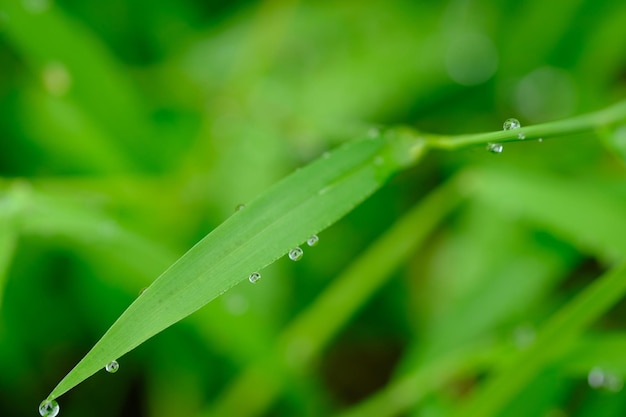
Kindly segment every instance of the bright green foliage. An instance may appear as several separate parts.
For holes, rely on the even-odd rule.
[[[626,4],[611,0],[495,2],[341,1],[327,2],[283,0],[225,2],[185,0],[83,2],[78,0],[0,0],[0,401],[2,417],[31,415],[46,396],[58,398],[62,416],[356,416],[606,417],[626,414],[623,392],[617,392],[626,378],[624,311],[626,237],[626,105],[625,96]],[[302,260],[293,263],[284,254],[297,245],[305,251]],[[603,387],[593,389],[587,379],[600,375],[606,375]],[[502,131],[504,120],[518,118],[521,128]],[[115,358],[120,370],[110,375],[102,369]],[[501,154],[486,152],[487,143],[503,144]],[[321,239],[314,248],[304,242],[315,232]],[[246,280],[253,271],[263,276],[254,286]]]

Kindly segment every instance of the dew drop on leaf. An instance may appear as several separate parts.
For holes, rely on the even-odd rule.
[[[249,281],[252,283],[256,283],[261,277],[260,273],[256,272],[253,272],[249,277]]]
[[[520,128],[521,126],[520,122],[516,119],[514,118],[510,118],[504,121],[503,128],[505,130],[512,130]]]
[[[289,258],[294,261],[298,261],[302,258],[303,254],[303,250],[299,247],[298,247],[291,249],[289,252]]]
[[[618,392],[622,390],[624,384],[623,380],[620,376],[613,373],[607,371],[599,367],[595,367],[590,370],[587,378],[589,386],[595,389],[603,389],[610,392]]]
[[[319,241],[319,237],[316,235],[312,235],[311,237],[307,239],[307,245],[312,247],[313,246],[317,245],[317,244]]]
[[[486,148],[489,152],[494,153],[501,153],[503,150],[503,145],[499,143],[489,143]]]
[[[593,367],[588,374],[588,378],[587,378],[589,386],[593,388],[598,388],[602,387],[604,383],[605,375],[603,370],[597,367]]]
[[[114,373],[118,371],[119,367],[119,365],[117,361],[115,360],[113,360],[105,366],[105,370],[110,373]]]
[[[45,400],[40,404],[39,408],[39,412],[42,417],[54,417],[58,415],[60,408],[58,404],[55,400]]]

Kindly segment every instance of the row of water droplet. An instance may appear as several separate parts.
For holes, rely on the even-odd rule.
[[[52,399],[47,399],[42,402],[39,407],[39,412],[42,417],[55,417],[58,415],[60,408],[56,400]],[[299,247],[295,247],[289,251],[288,256],[292,261],[299,261],[303,256],[303,250]],[[115,359],[105,366],[105,370],[110,373],[116,373],[119,369],[119,364]],[[317,235],[313,235],[307,239],[307,245],[311,247],[315,246],[319,242],[319,238]],[[249,277],[249,281],[252,283],[256,283],[261,277],[260,273],[254,272]],[[244,208],[244,205],[240,205],[235,209],[238,211]],[[145,288],[141,290],[139,296],[146,290]]]
[[[304,251],[299,247],[295,247],[289,251],[288,256],[292,261],[298,261],[303,258]],[[319,238],[317,235],[313,235],[307,239],[307,245],[311,247],[315,246],[319,242]],[[260,272],[253,272],[249,277],[249,281],[252,283],[256,283],[261,277]]]
[[[515,130],[521,128],[521,124],[516,118],[510,118],[504,121],[503,130],[507,131],[508,130]],[[501,153],[503,150],[503,144],[499,143],[488,143],[486,148],[489,152],[494,153]],[[521,130],[518,134],[518,139],[525,140],[526,138],[525,134]],[[537,142],[541,142],[544,140],[540,137]]]

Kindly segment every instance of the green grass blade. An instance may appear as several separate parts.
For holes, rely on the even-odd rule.
[[[541,370],[565,351],[587,327],[600,317],[617,302],[621,299],[626,291],[626,265],[621,265],[598,279],[554,315],[541,330],[535,343],[528,349],[512,356],[496,373],[492,378],[471,397],[466,405],[458,409],[456,415],[467,417],[482,417],[497,416],[505,405]]]
[[[52,391],[49,398],[58,397],[101,369],[109,362],[120,357],[154,335],[187,316],[253,273],[272,263],[312,235],[331,225],[380,187],[392,175],[419,157],[423,148],[422,143],[412,141],[402,134],[391,131],[386,134],[348,144],[293,173],[242,210],[237,212],[192,248],[166,271],[139,297],[128,308],[89,352]]]

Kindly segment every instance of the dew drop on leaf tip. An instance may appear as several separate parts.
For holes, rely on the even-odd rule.
[[[506,119],[503,125],[503,130],[512,130],[520,128],[521,126],[520,122],[517,119],[513,118],[508,118],[510,119]]]
[[[114,373],[118,371],[119,369],[119,363],[115,360],[114,360],[110,362],[105,366],[105,370],[110,373]]]
[[[307,245],[312,247],[313,246],[317,245],[319,241],[319,237],[316,235],[312,235],[311,237],[307,239]]]
[[[60,408],[58,404],[55,400],[45,400],[40,404],[39,409],[39,414],[43,417],[54,417],[58,415]]]
[[[261,277],[260,273],[256,272],[253,272],[249,277],[249,281],[254,284],[255,283],[261,278]]]
[[[489,152],[494,153],[502,153],[503,149],[503,145],[499,143],[489,143],[486,148]]]
[[[289,258],[294,261],[298,261],[302,258],[303,254],[303,250],[299,247],[298,247],[291,249],[289,252]]]

